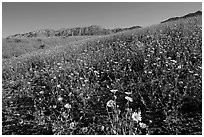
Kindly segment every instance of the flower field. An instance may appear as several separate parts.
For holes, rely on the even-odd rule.
[[[139,29],[126,32],[83,40],[62,46],[55,47],[45,50],[36,51],[14,58],[7,59],[2,61],[2,134],[7,135],[15,134],[30,135],[127,135],[179,135],[202,134],[202,29],[201,16],[198,16]]]

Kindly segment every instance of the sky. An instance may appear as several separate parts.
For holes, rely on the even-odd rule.
[[[44,29],[52,29],[56,30],[64,28],[69,28],[81,26],[81,27],[93,25],[99,25],[102,27],[111,29],[121,27],[141,26],[143,27],[151,25],[156,24],[171,17],[182,16],[189,13],[199,11],[197,10],[202,10],[202,2],[170,2],[172,3],[164,2],[125,2],[107,2],[101,3],[97,2],[93,3],[89,2],[79,2],[75,3],[67,2],[35,2],[2,2],[2,37],[4,38],[10,35],[13,35],[19,33],[24,33],[37,30]]]

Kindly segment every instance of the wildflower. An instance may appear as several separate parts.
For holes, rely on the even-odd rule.
[[[124,98],[130,102],[133,102],[133,99],[130,97],[127,96]]]
[[[45,89],[47,87],[43,86],[41,87]]]
[[[110,99],[107,103],[107,106],[110,107],[114,107],[115,105],[115,101],[111,100]]]
[[[173,63],[177,63],[177,61],[175,60],[171,60]]]
[[[98,71],[94,71],[95,74],[99,74],[99,72]]]
[[[142,129],[146,128],[146,124],[141,122],[140,121],[139,125]]]
[[[67,119],[69,116],[70,115],[65,112],[64,113],[63,111],[62,116]]]
[[[102,132],[105,128],[104,126],[101,126],[101,127]]]
[[[132,119],[138,123],[138,122],[142,120],[141,113],[140,109],[137,114],[137,112],[134,112],[132,115]]]
[[[147,73],[152,74],[152,71],[151,70]]]
[[[88,79],[85,79],[84,82],[88,82]]]
[[[60,97],[59,96],[58,101],[62,101],[63,99],[64,98]]]
[[[65,108],[70,109],[71,109],[71,105],[68,103],[64,105]]]
[[[110,92],[114,93],[114,94],[119,90],[110,90]]]
[[[81,77],[78,79],[82,80],[85,78]]]
[[[87,127],[83,127],[82,130],[83,132],[87,132],[88,130],[88,128]]]
[[[44,91],[41,91],[38,93],[43,94],[44,94]]]
[[[75,122],[71,122],[70,125],[70,129],[74,129],[76,125],[76,123]]]
[[[128,112],[132,112],[132,109],[130,108],[126,108],[127,113]]]
[[[70,98],[72,96],[72,92],[71,91],[68,95]]]
[[[133,93],[131,92],[124,92],[125,94],[130,95]]]
[[[59,83],[57,86],[59,89],[61,87]]]
[[[113,134],[117,134],[117,131],[114,129],[112,129]]]
[[[181,69],[182,66],[180,65],[176,68]]]

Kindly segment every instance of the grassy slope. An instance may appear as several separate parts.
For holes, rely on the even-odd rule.
[[[3,78],[3,134],[54,134],[52,133],[71,134],[65,122],[59,120],[66,110],[64,104],[69,103],[73,106],[70,113],[70,123],[73,121],[78,122],[77,129],[72,132],[74,134],[82,134],[81,127],[88,127],[88,134],[113,134],[109,129],[101,131],[98,127],[102,126],[109,127],[105,105],[107,101],[114,98],[110,90],[115,89],[119,90],[117,103],[123,111],[125,101],[123,92],[131,91],[133,100],[129,106],[134,110],[140,108],[142,111],[142,118],[144,123],[149,124],[149,131],[152,134],[201,134],[201,121],[202,89],[201,85],[202,81],[201,74],[202,53],[201,17],[197,17],[158,25],[134,31],[77,42],[48,50],[24,55],[20,57],[4,61],[2,70]],[[58,101],[59,96],[64,98],[63,103]],[[151,119],[152,123],[148,123]],[[28,126],[32,128],[24,128]]]
[[[3,39],[2,44],[2,55],[3,59],[5,59],[13,57],[17,57],[23,54],[33,52],[31,51],[36,51],[40,49],[40,45],[44,44],[46,46],[42,49],[46,49],[45,50],[53,47],[60,46],[64,45],[68,43],[77,41],[90,38],[94,36],[77,36],[73,37],[71,36],[67,38],[34,38],[20,39],[16,38],[12,39]]]

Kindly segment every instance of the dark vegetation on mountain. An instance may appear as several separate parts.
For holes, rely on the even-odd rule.
[[[198,16],[202,16],[202,11],[198,11],[194,13],[190,13],[181,17],[176,17],[170,18],[166,20],[161,22],[162,23],[168,22],[171,21],[175,21],[180,19],[184,19],[190,17]]]
[[[74,134],[81,135],[139,135],[143,134],[154,135],[202,135],[202,24],[202,16],[194,16],[139,29],[132,30],[115,34],[94,37],[87,39],[83,39],[76,42],[72,42],[44,50],[37,50],[33,52],[24,54],[18,57],[6,59],[2,61],[2,135],[18,134],[37,135],[63,135],[61,134],[70,135]],[[11,42],[26,43],[26,40],[20,39],[12,39]],[[34,39],[44,44],[44,39]],[[44,48],[50,44],[48,42]]]
[[[101,35],[106,35],[115,33],[128,30],[137,29],[142,28],[139,26],[135,26],[128,28],[124,28],[110,29],[106,29],[96,25],[93,25],[88,27],[84,27],[66,28],[58,30],[55,31],[55,30],[46,29],[37,31],[34,31],[22,34],[17,34],[7,37],[7,39],[14,38],[28,38],[45,37],[60,37],[77,36],[84,36]]]

